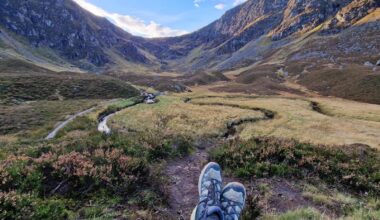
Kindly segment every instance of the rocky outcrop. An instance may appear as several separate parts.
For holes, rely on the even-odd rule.
[[[226,12],[220,19],[194,33],[180,37],[167,39],[160,39],[156,41],[165,46],[169,49],[164,52],[165,56],[162,58],[174,60],[188,55],[195,48],[201,47],[203,52],[198,58],[193,58],[192,63],[200,62],[194,67],[203,66],[207,63],[212,63],[212,59],[219,61],[221,56],[227,57],[238,51],[251,42],[266,36],[270,37],[272,41],[280,41],[293,36],[298,36],[320,27],[324,24],[323,34],[333,34],[351,26],[353,23],[362,18],[379,6],[378,1],[374,0],[248,0],[247,2]],[[249,60],[256,60],[252,58]]]
[[[306,32],[311,30],[321,24],[338,11],[338,10],[349,2],[348,0],[336,2],[338,1],[324,0],[289,0],[283,15],[282,23],[271,32],[272,38],[274,40],[279,40],[298,32]]]
[[[336,14],[333,19],[332,19],[325,25],[323,33],[338,33],[339,31],[352,25],[359,20],[373,11],[378,7],[380,7],[380,2],[376,0],[356,0],[352,1],[336,13]]]

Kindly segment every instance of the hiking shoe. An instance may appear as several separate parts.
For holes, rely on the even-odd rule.
[[[246,198],[246,192],[245,188],[242,184],[233,182],[228,184],[223,188],[221,196],[221,207],[223,211],[225,220],[239,220],[242,210],[243,210]]]
[[[201,220],[205,219],[210,216],[217,215],[219,219],[223,220],[223,213],[220,207],[220,200],[222,184],[221,170],[219,165],[213,162],[211,162],[204,167],[199,178],[198,186],[199,196],[200,197],[199,202],[193,213],[192,219]]]

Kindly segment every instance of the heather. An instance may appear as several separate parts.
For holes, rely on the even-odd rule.
[[[75,140],[69,140],[64,144],[54,145],[54,143],[22,149],[0,161],[0,219],[13,218],[22,219],[26,214],[33,219],[50,218],[55,215],[61,218],[87,218],[91,216],[104,216],[108,214],[114,217],[119,216],[126,216],[137,210],[148,210],[165,205],[165,193],[162,187],[164,179],[160,176],[160,171],[159,167],[163,160],[171,157],[185,155],[189,150],[188,139],[181,137],[165,138],[152,133],[150,139],[141,140],[139,136],[128,138],[120,134],[114,134],[109,137],[99,134],[95,134],[87,139]],[[177,148],[171,148],[175,144]]]

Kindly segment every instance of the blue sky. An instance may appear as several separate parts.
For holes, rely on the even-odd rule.
[[[127,31],[135,35],[147,37],[158,37],[177,36],[194,31],[208,24],[222,16],[227,10],[245,1],[246,0],[73,0],[81,6],[96,15],[108,18],[112,22]]]

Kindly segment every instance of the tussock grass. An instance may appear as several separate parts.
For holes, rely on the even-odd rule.
[[[380,195],[380,187],[378,183],[380,179],[380,153],[376,150],[366,147],[361,147],[314,145],[293,140],[270,138],[257,138],[244,141],[235,141],[215,150],[211,157],[226,169],[238,176],[246,178],[251,178],[252,176],[263,177],[273,176],[292,177],[303,179],[311,179],[316,178],[337,186],[341,186],[346,189],[352,190],[358,193],[369,193],[376,196]]]
[[[276,96],[260,97],[254,97],[250,98],[242,96],[230,97],[222,96],[218,97],[212,97],[195,100],[193,102],[204,103],[217,102],[252,107],[257,107],[267,109],[276,112],[277,114],[274,120],[266,121],[261,121],[254,124],[246,124],[241,132],[240,137],[244,139],[248,139],[255,136],[274,136],[279,137],[294,138],[298,140],[320,144],[333,144],[338,145],[360,143],[369,145],[375,148],[380,148],[380,123],[376,121],[380,112],[380,106],[340,100],[331,98],[315,99],[317,101],[321,100],[323,110],[333,113],[332,117],[312,110],[309,100],[304,99],[277,97]],[[340,117],[343,113],[344,117]],[[336,118],[334,114],[337,114]]]
[[[159,98],[160,102],[153,105],[140,105],[130,108],[124,110],[111,119],[111,126],[117,130],[125,128],[137,131],[158,130],[169,135],[179,134],[193,137],[210,136],[218,136],[225,132],[227,123],[242,118],[251,118],[253,117],[262,118],[263,116],[262,112],[223,106],[200,106],[189,103],[185,103],[181,97],[175,96],[164,96]]]
[[[378,122],[380,122],[380,106],[375,104],[361,103],[342,99],[334,98],[319,98],[314,98],[312,99],[319,103],[323,109],[323,111],[330,115],[337,117],[342,117],[346,119],[357,119]]]

